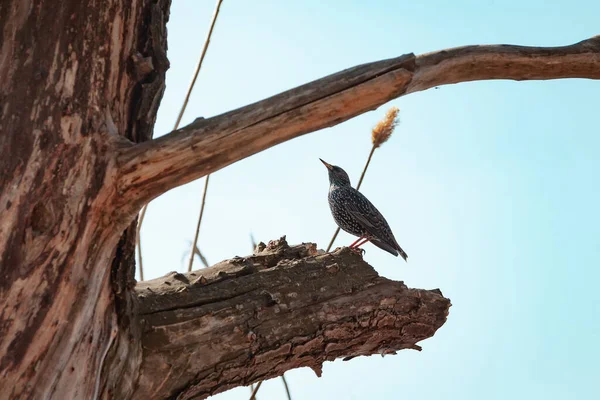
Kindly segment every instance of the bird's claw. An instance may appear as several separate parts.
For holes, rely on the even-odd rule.
[[[352,252],[356,253],[362,257],[366,252],[366,250],[362,248],[355,247],[351,247],[349,248]]]

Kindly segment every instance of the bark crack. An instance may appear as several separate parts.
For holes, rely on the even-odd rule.
[[[143,357],[139,386],[135,393],[136,398],[158,397],[203,398],[239,385],[245,385],[280,375],[289,369],[308,366],[320,374],[322,363],[340,358],[348,360],[361,355],[392,354],[401,349],[421,349],[416,343],[434,334],[446,320],[451,302],[437,290],[408,289],[403,283],[381,278],[360,256],[344,247],[328,254],[317,250],[314,244],[291,246],[282,237],[251,256],[224,261],[212,267],[186,274],[171,274],[153,281],[142,282],[136,289],[145,324],[142,340]],[[202,285],[193,285],[200,275],[207,281]],[[333,269],[327,266],[338,265]]]

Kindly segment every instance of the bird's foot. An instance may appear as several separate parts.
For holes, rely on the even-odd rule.
[[[362,257],[366,252],[366,250],[362,248],[356,247],[349,247],[349,248],[352,252],[356,253]]]

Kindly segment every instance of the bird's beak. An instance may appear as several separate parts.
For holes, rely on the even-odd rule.
[[[319,158],[319,160],[330,170],[334,167],[323,160]]]

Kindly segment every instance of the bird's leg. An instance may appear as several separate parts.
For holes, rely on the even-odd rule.
[[[364,237],[360,236],[362,237],[360,237],[349,246],[349,248],[353,248],[357,246],[355,245],[360,241],[364,239]]]
[[[357,248],[370,241],[370,239],[368,238],[364,238],[364,241],[361,242],[357,244],[355,244],[354,248]]]
[[[369,238],[361,237],[351,245],[350,244],[350,249],[354,252],[359,253],[361,256],[367,251],[364,249],[358,247],[366,243],[370,240]]]

